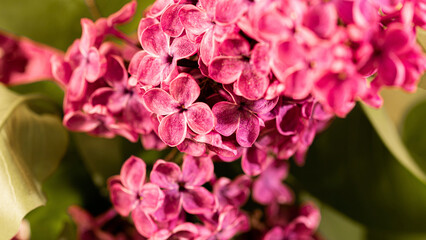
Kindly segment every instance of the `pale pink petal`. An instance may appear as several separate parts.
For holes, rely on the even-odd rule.
[[[212,27],[212,23],[210,18],[209,17],[206,13],[195,6],[191,5],[186,5],[181,8],[179,15],[180,19],[186,31],[188,31],[196,35],[200,35],[205,32],[208,28]]]
[[[181,175],[181,171],[178,165],[174,163],[168,162],[163,161],[165,160],[157,160],[154,165],[150,177],[151,182],[157,184],[159,187],[167,189],[177,189],[178,187],[177,183],[180,179]]]
[[[182,193],[183,207],[185,211],[191,214],[208,214],[213,212],[216,206],[216,203],[214,195],[204,188],[202,187],[193,187],[192,189],[188,189],[184,192]]]
[[[213,163],[210,157],[194,157],[190,155],[185,155],[184,158],[182,168],[182,179],[185,183],[185,187],[194,186],[200,186],[209,181],[210,181],[214,174],[214,168]]]
[[[184,141],[187,131],[187,121],[185,115],[181,113],[177,112],[167,116],[161,120],[158,130],[159,134],[159,136],[164,142],[165,143],[170,146],[174,146],[178,145]]]
[[[139,193],[140,197],[140,204],[138,207],[142,209],[144,212],[148,213],[152,213],[156,211],[163,203],[164,199],[164,194],[157,185],[150,183],[146,183],[141,189]]]
[[[146,54],[142,59],[138,67],[137,74],[137,79],[143,84],[147,85],[156,86],[160,84],[164,79],[162,77],[162,71],[164,67],[160,58],[152,56],[148,54]]]
[[[128,73],[129,71],[130,75],[137,75],[139,66],[142,60],[148,53],[145,51],[139,51],[135,54],[134,54],[131,60],[128,69]]]
[[[177,112],[180,105],[177,101],[170,96],[167,92],[162,89],[158,88],[154,88],[149,90],[143,95],[143,98],[146,106],[148,110],[156,114],[161,115],[165,115]]]
[[[188,126],[189,126],[191,130],[198,134],[206,134],[211,131],[214,127],[215,122],[215,118],[212,111],[208,105],[202,102],[198,102],[196,103],[191,105],[184,113],[187,119]]]
[[[216,42],[214,38],[213,29],[211,28],[205,32],[201,41],[200,46],[199,54],[201,59],[205,64],[209,65],[212,60],[215,56],[217,56]]]
[[[239,106],[235,104],[227,102],[219,102],[213,106],[212,111],[215,116],[217,120],[217,122],[215,128],[216,131],[225,136],[229,136],[234,133],[238,126],[240,119],[240,113],[238,110]]]
[[[120,215],[124,216],[128,216],[131,211],[133,210],[137,203],[137,197],[136,193],[129,190],[125,188],[120,184],[117,183],[110,186],[109,191],[110,191],[111,201],[115,209]]]
[[[209,16],[213,17],[215,14],[215,10],[217,2],[217,0],[200,0],[199,3],[201,4],[201,8],[205,10]]]
[[[96,48],[92,47],[89,51],[87,56],[86,75],[86,79],[90,82],[94,82],[104,74],[106,70],[106,59],[102,56],[101,56],[99,52]]]
[[[148,17],[146,18],[141,18],[141,19],[138,26],[138,38],[141,43],[142,41],[142,35],[145,30],[149,27],[153,25],[158,23],[158,20],[154,18],[150,18]]]
[[[170,82],[170,94],[174,99],[185,107],[188,107],[199,97],[200,93],[200,88],[198,84],[194,78],[190,75],[185,73],[181,73],[180,75]]]
[[[148,238],[152,235],[157,231],[157,226],[154,222],[152,218],[141,209],[140,208],[136,208],[132,213],[132,219],[137,231],[143,236]]]
[[[120,174],[123,185],[127,188],[135,192],[139,192],[140,188],[141,188],[145,181],[146,173],[146,166],[145,162],[141,159],[135,156],[130,156],[122,166]]]
[[[155,56],[163,56],[169,53],[169,37],[162,31],[159,23],[153,25],[144,30],[141,37],[141,43],[144,50],[151,54]]]
[[[190,41],[186,35],[182,36],[174,39],[172,43],[171,42],[170,50],[171,54],[175,60],[186,58],[191,56],[197,52],[198,50],[198,46],[197,44]]]
[[[218,0],[216,6],[216,12],[215,16],[217,21],[221,23],[234,23],[238,19],[247,11],[248,5],[246,0]]]
[[[110,26],[117,24],[121,24],[126,22],[130,20],[132,18],[136,11],[136,6],[137,4],[135,0],[132,0],[132,1],[123,6],[120,10],[114,13],[107,18],[109,19],[107,19]]]
[[[237,87],[241,94],[247,99],[252,100],[256,100],[262,98],[266,91],[269,85],[269,79],[267,76],[258,74],[253,67],[245,67],[241,75],[237,81]]]
[[[182,24],[179,18],[179,9],[180,11],[182,5],[178,4],[171,4],[165,11],[162,15],[160,21],[162,31],[171,37],[177,37],[181,35],[184,29]]]
[[[240,76],[244,68],[245,63],[238,58],[234,57],[225,57],[221,56],[213,59],[209,66],[209,76],[214,80],[220,83],[229,84],[235,82]]]
[[[96,38],[96,33],[97,31],[95,25],[90,19],[84,18],[81,21],[82,30],[82,34],[79,45],[79,49],[84,56],[88,53],[90,48],[94,45]]]
[[[260,130],[260,122],[258,118],[258,117],[253,114],[246,111],[245,111],[241,113],[238,128],[236,132],[236,139],[239,145],[243,147],[251,147],[252,145],[256,140],[259,134]]]

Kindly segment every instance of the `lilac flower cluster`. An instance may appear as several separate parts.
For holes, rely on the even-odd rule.
[[[287,159],[293,156],[297,164],[303,165],[305,154],[317,133],[326,127],[334,116],[345,117],[359,100],[378,108],[382,103],[379,93],[383,87],[396,87],[408,91],[415,91],[418,80],[426,68],[426,59],[415,39],[416,27],[426,28],[426,5],[424,0],[328,0],[157,0],[140,21],[136,36],[129,36],[119,31],[117,26],[130,20],[135,13],[136,3],[131,2],[109,17],[96,20],[81,19],[82,36],[72,44],[64,55],[51,54],[51,73],[65,91],[63,124],[69,129],[109,138],[120,135],[135,143],[140,138],[145,149],[161,149],[175,147],[184,154],[182,166],[170,161],[156,160],[147,182],[145,161],[131,156],[123,165],[120,175],[110,178],[108,184],[114,209],[122,216],[130,216],[139,234],[150,239],[229,239],[252,228],[258,229],[264,239],[313,239],[320,220],[319,212],[313,205],[307,204],[291,215],[286,206],[294,202],[293,192],[283,182],[287,176],[289,165]],[[232,179],[215,175],[216,162],[231,162],[241,159],[242,175]],[[243,210],[250,194],[255,202],[266,207],[263,223],[256,227],[256,221]],[[122,45],[109,41],[110,37],[121,40]]]

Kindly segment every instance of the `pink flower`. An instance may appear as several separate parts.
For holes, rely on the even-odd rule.
[[[183,59],[192,55],[198,50],[198,46],[190,41],[185,35],[175,38],[171,40],[162,30],[159,23],[157,23],[148,27],[142,31],[140,41],[143,48],[148,54],[144,55],[143,57],[132,60],[137,62],[132,64],[138,65],[137,72],[135,78],[144,85],[152,86],[156,86],[163,82],[167,82],[177,75],[177,62],[179,59]]]
[[[224,136],[229,136],[236,132],[236,141],[243,147],[250,147],[256,140],[260,131],[260,127],[264,122],[255,114],[263,114],[268,112],[274,108],[278,99],[268,100],[261,99],[256,101],[249,101],[237,96],[233,96],[233,103],[225,101],[220,102],[215,104],[212,109],[213,113],[217,119],[217,123],[215,127],[215,130]]]
[[[200,89],[196,81],[188,74],[182,73],[170,83],[170,94],[159,88],[155,88],[147,91],[143,97],[146,105],[149,110],[158,115],[164,115],[165,117],[161,119],[158,129],[159,136],[164,142],[170,146],[175,146],[181,144],[185,139],[187,132],[187,124],[193,132],[200,134],[206,134],[213,129],[215,121],[213,114],[210,108],[207,104],[200,102],[194,103],[200,94]]]
[[[288,163],[282,160],[278,160],[270,164],[268,168],[254,181],[253,186],[253,198],[258,202],[265,205],[274,203],[278,203],[282,204],[291,203],[294,199],[292,191],[285,185],[281,182],[287,177],[288,171]]]
[[[237,207],[241,207],[247,200],[250,193],[251,180],[249,176],[244,175],[240,175],[233,180],[223,177],[218,179],[215,183],[213,189],[214,189],[214,193],[218,200],[220,208],[230,205]]]
[[[163,221],[173,219],[177,217],[182,207],[187,212],[191,214],[197,214],[210,213],[214,211],[216,207],[216,201],[214,195],[201,186],[212,178],[214,169],[212,161],[209,157],[204,157],[196,158],[189,155],[185,155],[181,171],[178,165],[174,163],[166,162],[163,160],[157,160],[150,175],[151,181],[161,187],[165,194],[165,200],[163,205],[155,214],[155,216],[158,220]]]
[[[164,199],[164,195],[158,186],[152,183],[145,183],[146,166],[142,159],[132,156],[124,163],[121,169],[120,176],[111,177],[108,182],[111,197],[111,201],[118,213],[123,216],[128,216],[131,212],[133,221],[139,233],[146,237],[151,236],[157,229],[157,227],[151,216],[163,203]]]

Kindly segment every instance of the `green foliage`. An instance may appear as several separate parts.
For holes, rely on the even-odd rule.
[[[29,100],[33,101],[43,99],[37,95],[20,96],[13,93],[0,84],[0,189],[1,193],[0,218],[0,237],[4,239],[10,239],[17,231],[20,225],[21,220],[27,213],[35,208],[45,204],[45,198],[40,189],[40,182],[54,171],[65,152],[67,145],[67,133],[63,127],[59,118],[50,114],[37,114],[32,111],[24,104]]]

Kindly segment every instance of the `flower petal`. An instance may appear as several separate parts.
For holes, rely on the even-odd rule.
[[[209,181],[210,181],[214,174],[214,168],[212,160],[210,157],[194,157],[190,155],[185,155],[184,158],[182,168],[182,179],[185,183],[185,186],[200,186]]]
[[[86,75],[86,79],[90,82],[94,82],[104,74],[106,70],[106,59],[102,56],[101,56],[99,52],[96,48],[92,47],[89,51],[87,56]]]
[[[244,66],[244,62],[238,58],[234,57],[227,57],[221,56],[213,59],[210,64],[209,69],[209,76],[217,82],[225,84],[229,84],[235,82],[240,76],[243,70]]]
[[[153,215],[156,220],[163,222],[175,219],[177,218],[181,211],[182,204],[182,200],[181,195],[177,189],[174,189],[170,190],[165,190],[163,191],[165,195],[163,204],[160,207]]]
[[[187,119],[188,126],[189,126],[191,130],[198,134],[206,134],[212,130],[214,128],[215,118],[212,111],[208,105],[202,102],[198,102],[196,103],[191,105],[184,113]]]
[[[206,145],[202,143],[197,142],[190,139],[186,138],[181,144],[177,145],[177,149],[182,152],[189,154],[193,156],[199,156],[203,155],[206,151]]]
[[[153,169],[150,175],[150,178],[151,182],[157,184],[159,187],[167,189],[175,189],[178,187],[177,184],[181,176],[181,171],[178,165],[174,163],[168,162],[165,161],[160,159],[156,161],[153,167]]]
[[[135,156],[130,156],[123,165],[120,172],[121,179],[124,186],[129,189],[135,192],[138,192],[140,188],[141,188],[145,181],[146,175],[146,166],[145,162],[141,159]]]
[[[82,34],[79,45],[79,49],[83,55],[86,55],[89,51],[89,50],[94,44],[96,39],[96,35],[97,31],[95,25],[90,19],[84,18],[81,21],[82,30]]]
[[[188,107],[199,97],[200,93],[200,88],[198,84],[192,76],[188,74],[183,73],[170,82],[170,93],[173,98],[177,101],[182,104],[186,107]]]
[[[137,201],[137,197],[136,193],[129,190],[124,187],[120,184],[116,183],[111,185],[109,189],[110,193],[111,201],[115,209],[120,215],[124,216],[128,216],[129,214],[133,209],[136,205]]]
[[[207,65],[209,65],[212,60],[216,55],[217,57],[217,51],[216,42],[214,38],[213,29],[211,28],[205,32],[201,41],[200,46],[199,54],[202,61]]]
[[[162,77],[162,71],[164,67],[162,63],[160,58],[152,56],[148,54],[142,58],[138,67],[137,74],[137,78],[142,84],[147,85],[156,86],[160,84],[162,80],[164,80]]]
[[[146,183],[141,189],[139,194],[140,196],[140,203],[139,208],[143,209],[144,212],[148,213],[152,213],[154,212],[163,204],[164,200],[164,194],[157,185],[150,183]]]
[[[269,80],[266,76],[258,74],[253,67],[245,67],[241,75],[237,81],[237,87],[238,89],[244,97],[250,100],[256,100],[262,98],[266,91],[269,85]]]
[[[121,24],[126,22],[130,20],[132,18],[136,11],[136,1],[132,0],[132,1],[123,6],[120,10],[114,13],[108,17],[108,22],[110,26],[117,24]]]
[[[194,187],[193,189],[189,189],[186,191],[182,193],[183,207],[185,211],[191,214],[207,214],[211,213],[215,210],[216,204],[215,196],[203,187]]]
[[[159,23],[158,23],[149,27],[143,31],[141,38],[141,44],[144,50],[151,54],[155,56],[163,56],[169,53],[169,37],[162,31]]]
[[[217,21],[221,23],[232,23],[234,22],[242,16],[243,13],[247,11],[248,5],[246,0],[218,0],[216,6],[216,12],[215,16]]]
[[[253,146],[253,147],[247,149],[243,155],[241,162],[244,173],[248,175],[253,176],[260,174],[264,169],[266,167],[267,159],[267,153],[258,148]]]
[[[157,226],[154,222],[152,218],[140,208],[136,208],[132,213],[132,219],[133,221],[137,231],[143,236],[148,238],[157,231]]]
[[[69,129],[73,131],[84,132],[89,132],[95,129],[100,124],[98,120],[94,119],[86,114],[82,112],[78,111],[74,112],[70,112],[66,114],[65,115],[63,119],[63,125],[67,127]]]
[[[198,50],[198,44],[194,43],[188,39],[189,38],[185,35],[182,36],[174,39],[170,47],[170,50],[171,54],[175,60],[177,60],[189,57],[196,53]]]
[[[179,15],[180,20],[182,23],[186,31],[188,31],[196,35],[200,35],[205,32],[208,28],[212,27],[211,19],[209,17],[206,13],[195,6],[191,5],[186,5],[181,8]]]
[[[178,111],[179,103],[174,99],[168,93],[162,89],[158,88],[154,88],[149,90],[143,95],[143,98],[146,106],[148,110],[156,114],[161,115],[165,115],[173,113],[177,111]]]
[[[177,37],[181,35],[184,29],[182,24],[179,18],[179,9],[180,11],[182,5],[180,4],[171,4],[165,11],[162,15],[160,21],[162,31],[171,37]]]
[[[224,136],[229,136],[233,134],[237,128],[240,120],[240,111],[238,110],[239,106],[235,104],[228,102],[219,102],[213,106],[212,111],[217,120],[216,127],[215,125],[215,130]]]
[[[159,134],[159,136],[164,142],[165,143],[170,146],[174,146],[178,145],[183,142],[186,136],[187,130],[187,121],[185,115],[181,113],[177,112],[167,116],[161,120],[158,130]]]
[[[251,147],[256,140],[259,135],[260,129],[260,122],[258,117],[251,113],[246,111],[245,111],[241,113],[241,115],[238,128],[236,132],[236,139],[238,143],[240,146],[245,147]]]

